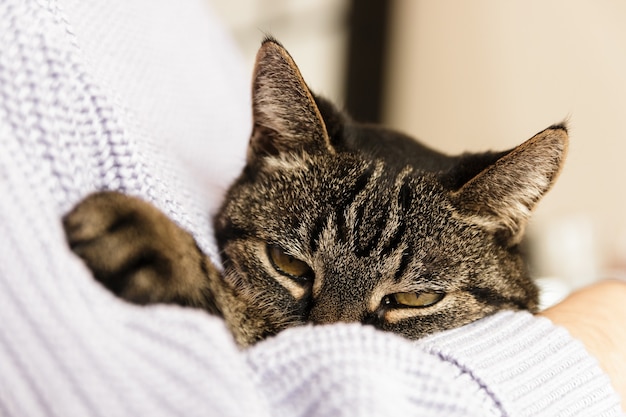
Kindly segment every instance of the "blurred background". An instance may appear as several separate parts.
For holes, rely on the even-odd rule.
[[[437,1],[411,0],[208,0],[233,34],[250,69],[261,38],[271,33],[289,49],[311,88],[347,109],[357,120],[379,122],[409,134],[442,151],[452,153],[464,151],[498,150],[509,149],[554,123],[569,120],[571,143],[567,163],[556,185],[538,207],[528,231],[528,249],[531,256],[533,273],[546,287],[546,304],[555,301],[568,291],[602,277],[626,277],[626,197],[623,184],[626,173],[626,2],[618,0],[510,0]]]

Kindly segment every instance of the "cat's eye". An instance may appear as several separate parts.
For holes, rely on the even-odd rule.
[[[439,302],[444,298],[445,294],[441,292],[401,292],[399,293],[391,294],[385,297],[384,302],[387,305],[395,307],[422,308],[431,306]]]
[[[312,271],[308,264],[288,254],[278,246],[274,245],[268,245],[268,255],[274,268],[280,273],[299,280],[308,279],[312,277]]]

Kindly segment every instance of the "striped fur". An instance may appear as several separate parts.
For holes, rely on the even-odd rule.
[[[237,277],[236,287],[250,296],[251,305],[257,297],[270,299],[279,316],[294,318],[294,323],[313,322],[359,321],[414,338],[436,331],[462,325],[502,309],[536,309],[538,293],[527,272],[518,246],[531,210],[556,179],[568,145],[565,126],[550,127],[512,151],[446,156],[398,133],[386,129],[355,123],[327,102],[311,93],[291,59],[281,45],[269,38],[262,47],[257,59],[253,98],[256,114],[262,115],[252,136],[247,168],[231,189],[215,223],[218,240],[223,250],[225,266]],[[267,260],[267,252],[250,248],[269,243],[280,246],[291,256],[308,264],[314,272],[313,280],[297,282],[277,271]],[[434,292],[446,294],[440,302],[426,308],[407,308],[389,305],[389,295],[405,292]],[[289,321],[276,317],[272,320],[289,327]],[[240,236],[221,232],[233,230],[245,231]],[[269,137],[266,126],[273,126]],[[310,128],[313,119],[318,126]]]

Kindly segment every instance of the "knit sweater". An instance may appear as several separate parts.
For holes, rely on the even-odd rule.
[[[203,0],[57,0],[3,0],[0,5],[0,416],[309,416],[620,416],[620,400],[595,360],[564,330],[529,314],[505,312],[415,343],[356,323],[292,328],[243,352],[237,348],[221,320],[194,309],[161,305],[141,307],[122,302],[98,284],[67,246],[60,218],[86,195],[97,190],[115,189],[150,200],[194,236],[203,250],[218,262],[209,219],[226,187],[243,164],[250,126],[248,82],[232,43]]]

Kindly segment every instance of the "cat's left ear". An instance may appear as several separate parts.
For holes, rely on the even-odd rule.
[[[479,224],[498,235],[509,247],[520,242],[525,226],[532,211],[538,202],[551,187],[561,170],[568,149],[568,135],[565,125],[558,125],[544,130],[498,159],[467,182],[458,190],[452,193],[454,204]]]
[[[257,54],[253,78],[252,98],[254,126],[248,152],[248,162],[258,157],[269,155],[277,155],[284,152],[333,152],[325,124],[313,96],[294,61],[282,45],[269,37],[263,43]]]

